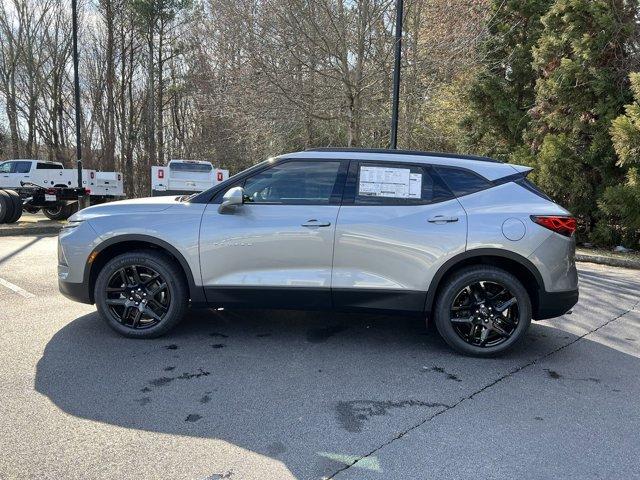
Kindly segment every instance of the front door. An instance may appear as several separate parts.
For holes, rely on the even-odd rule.
[[[15,168],[16,162],[7,161],[0,164],[0,188],[7,188],[15,186],[11,184],[12,182],[11,174],[15,172]]]
[[[331,303],[331,274],[335,228],[346,170],[347,162],[336,160],[305,160],[287,159],[267,167],[242,182],[245,196],[244,204],[222,213],[218,211],[219,199],[208,205],[202,219],[200,238],[200,252],[202,279],[208,302],[217,305],[258,305],[274,307],[329,307]]]

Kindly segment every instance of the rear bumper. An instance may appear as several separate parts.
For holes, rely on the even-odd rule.
[[[93,304],[90,294],[89,289],[87,284],[83,283],[78,283],[68,282],[58,279],[58,284],[60,292],[66,297],[72,300],[77,302],[89,304]]]
[[[534,320],[540,320],[552,318],[560,316],[566,313],[578,302],[579,296],[579,292],[577,288],[576,290],[557,292],[552,292],[540,291],[538,297],[537,311],[534,316]]]

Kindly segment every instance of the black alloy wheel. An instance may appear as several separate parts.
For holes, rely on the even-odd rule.
[[[155,326],[163,320],[169,311],[171,300],[169,288],[164,278],[156,271],[148,266],[136,265],[129,265],[119,269],[112,274],[107,283],[106,296],[106,303],[110,311],[123,326],[133,329],[145,329]]]
[[[165,334],[179,323],[187,310],[189,301],[189,288],[184,272],[178,262],[168,254],[155,250],[138,250],[118,255],[108,261],[99,271],[94,287],[94,297],[97,309],[103,319],[110,327],[122,335],[132,338],[155,338]]]
[[[524,338],[532,319],[532,306],[529,292],[518,278],[510,272],[491,265],[477,265],[460,269],[445,280],[438,293],[432,315],[439,333],[449,346],[462,354],[483,357],[491,357],[501,354],[510,349]]]
[[[517,299],[507,287],[498,282],[492,281],[478,281],[466,286],[457,293],[450,308],[450,320],[456,333],[468,344],[484,348],[494,347],[508,340],[516,329],[519,321],[519,312]]]

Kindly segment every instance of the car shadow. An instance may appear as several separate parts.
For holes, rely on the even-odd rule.
[[[460,356],[452,352],[435,332],[426,331],[420,318],[323,312],[193,310],[182,324],[167,337],[151,340],[131,340],[116,335],[93,313],[70,322],[52,337],[37,365],[35,388],[65,412],[77,417],[133,429],[221,440],[284,463],[294,478],[320,478],[333,473],[395,433],[406,430],[422,419],[447,409],[493,381],[578,338],[562,330],[535,323],[521,348],[501,358],[481,360]],[[378,471],[367,471],[366,478],[385,478]],[[625,355],[600,345],[615,355]]]

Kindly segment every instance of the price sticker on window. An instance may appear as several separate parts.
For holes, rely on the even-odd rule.
[[[422,174],[416,173],[411,173],[409,168],[380,167],[366,166],[360,167],[359,186],[359,190],[358,194],[362,196],[368,196],[392,198],[420,198],[422,186]]]

